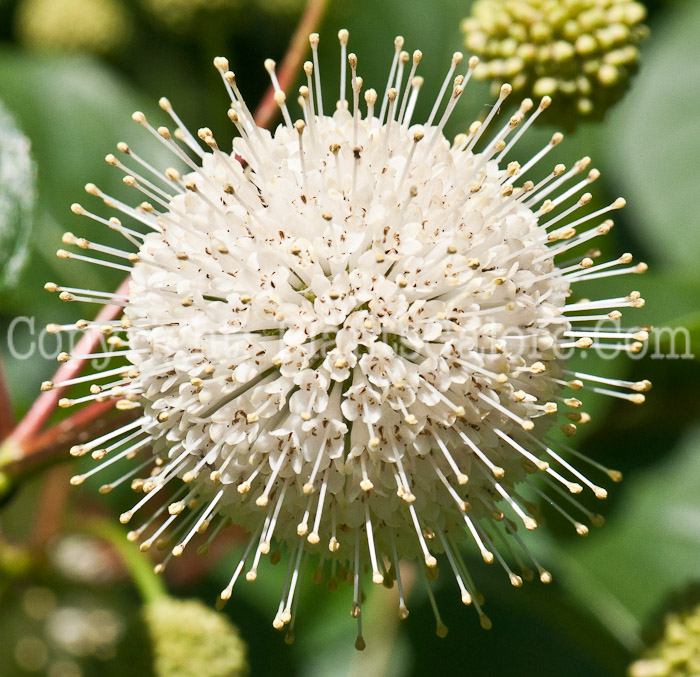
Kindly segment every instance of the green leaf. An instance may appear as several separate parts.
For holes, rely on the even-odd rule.
[[[31,158],[29,141],[18,128],[14,120],[4,106],[0,103],[0,291],[11,288],[16,283],[27,256],[28,247],[32,226],[32,211],[36,193],[34,164]]]
[[[86,196],[83,187],[92,181],[106,192],[131,203],[138,202],[138,197],[123,185],[121,172],[103,162],[105,155],[115,151],[116,142],[125,141],[156,166],[166,167],[175,159],[144,130],[130,119],[134,109],[143,109],[157,126],[166,122],[165,113],[157,112],[157,92],[144,99],[121,77],[108,67],[87,56],[38,55],[4,47],[0,52],[0,96],[32,143],[33,152],[38,168],[38,196],[35,231],[31,244],[32,266],[24,280],[23,294],[9,298],[4,309],[7,313],[23,314],[29,306],[35,311],[50,305],[56,314],[55,320],[74,318],[78,310],[56,302],[55,298],[42,290],[46,279],[94,289],[114,289],[123,275],[90,265],[56,260],[55,252],[61,245],[62,231],[70,230],[109,245],[121,247],[125,242],[113,231],[71,214],[70,203],[81,202],[92,211],[107,217],[114,215],[97,198]],[[177,104],[178,93],[172,91],[172,101]],[[95,312],[93,308],[81,312]]]
[[[660,24],[652,27],[652,37],[645,53],[643,66],[635,85],[625,101],[616,108],[606,127],[608,134],[608,163],[628,200],[637,233],[646,240],[650,250],[667,265],[686,264],[695,266],[700,253],[700,213],[696,203],[697,187],[700,182],[700,165],[697,160],[697,149],[700,145],[700,127],[697,116],[700,105],[700,60],[698,56],[697,36],[700,32],[700,2],[686,2],[667,9]]]
[[[601,590],[642,624],[668,594],[698,579],[698,552],[700,548],[700,494],[696,480],[700,475],[700,427],[694,427],[686,435],[678,450],[661,462],[626,480],[625,493],[605,527],[586,542],[572,543],[566,550],[572,561],[586,574],[587,582],[579,591],[585,598],[587,585],[596,588],[599,597]]]

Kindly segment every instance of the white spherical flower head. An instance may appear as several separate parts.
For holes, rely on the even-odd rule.
[[[132,263],[129,295],[114,299],[124,307],[123,319],[102,327],[129,364],[87,378],[115,378],[79,400],[117,398],[119,409],[143,408],[137,419],[72,451],[108,460],[72,481],[76,484],[121,457],[140,457],[139,465],[101,490],[129,480],[143,497],[121,517],[124,523],[160,504],[129,536],[147,548],[170,528],[174,545],[159,571],[211,525],[211,538],[232,521],[251,534],[221,600],[228,599],[238,578],[256,579],[260,559],[278,542],[289,557],[289,573],[273,624],[291,633],[307,556],[320,557],[314,580],[349,570],[354,588],[353,616],[359,619],[364,572],[376,583],[398,583],[400,616],[406,617],[399,561],[416,558],[433,570],[441,554],[456,580],[464,604],[473,604],[483,627],[491,626],[457,544],[467,539],[487,563],[496,560],[516,587],[533,572],[526,566],[517,574],[494,545],[502,536],[524,551],[545,583],[551,578],[524,545],[519,527],[536,528],[534,500],[544,497],[583,535],[587,516],[595,525],[603,520],[571,496],[586,488],[602,499],[607,494],[561,456],[562,451],[584,456],[546,436],[557,425],[570,435],[587,417],[573,391],[589,389],[640,403],[649,382],[632,383],[566,370],[567,351],[605,344],[636,352],[645,332],[596,326],[602,320],[614,325],[621,308],[643,305],[639,295],[567,304],[573,282],[643,270],[645,265],[628,266],[630,255],[598,265],[584,244],[607,233],[613,223],[601,219],[625,201],[580,216],[591,197],[585,189],[598,175],[585,157],[567,171],[561,164],[538,176],[539,163],[562,140],[559,134],[523,165],[509,157],[521,134],[548,105],[525,100],[510,120],[496,117],[511,89],[506,85],[486,118],[450,143],[442,132],[478,62],[455,54],[428,120],[417,125],[412,118],[423,79],[415,75],[422,53],[407,54],[399,37],[384,94],[363,90],[354,54],[346,55],[348,34],[341,30],[341,97],[332,113],[324,111],[315,34],[310,38],[314,61],[304,65],[309,84],[299,90],[303,119],[293,123],[271,61],[266,62],[284,120],[273,134],[256,126],[224,58],[214,60],[232,101],[228,114],[238,132],[231,153],[222,151],[208,128],[191,135],[164,98],[160,105],[173,118],[177,131],[152,127],[141,112],[133,118],[169,147],[187,170],[159,172],[122,143],[130,169],[112,155],[106,159],[127,173],[125,180],[148,199],[135,209],[88,185],[88,190],[122,211],[133,223],[102,219],[76,204],[73,210],[119,231],[131,247],[124,251],[68,236],[67,240],[105,256],[87,260],[114,266],[114,257]],[[108,295],[50,285],[67,299],[98,300]],[[446,631],[434,605],[439,635]],[[619,474],[592,463],[616,481]]]

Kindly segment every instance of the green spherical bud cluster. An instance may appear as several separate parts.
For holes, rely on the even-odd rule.
[[[215,611],[197,600],[178,600],[164,595],[144,606],[144,617],[152,641],[154,661],[154,676],[161,677],[239,677],[248,674],[245,646],[235,627],[224,614]]]
[[[663,637],[657,644],[648,651],[645,657],[633,663],[628,670],[628,677],[694,677],[700,674],[700,605],[689,611],[678,614],[672,614],[666,617]]]
[[[123,4],[118,0],[22,0],[17,9],[15,28],[20,42],[33,49],[45,51],[85,51],[100,55],[112,53],[125,44],[131,36],[132,28],[131,16]]]
[[[552,97],[554,115],[546,116],[560,125],[573,127],[579,119],[600,119],[608,108],[623,95],[631,77],[637,69],[640,55],[638,45],[649,32],[642,23],[647,15],[644,5],[633,0],[475,0],[470,17],[463,21],[462,26],[468,50],[480,57],[481,61],[474,74],[479,79],[492,80],[495,93],[504,82],[509,82],[516,92],[538,98],[547,95]]]

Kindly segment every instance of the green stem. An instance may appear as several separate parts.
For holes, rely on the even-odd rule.
[[[119,554],[144,602],[151,603],[168,594],[163,580],[155,573],[149,560],[142,553],[126,540],[123,530],[109,521],[96,521],[89,524],[88,531],[111,544]]]

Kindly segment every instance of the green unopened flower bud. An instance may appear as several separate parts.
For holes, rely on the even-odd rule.
[[[153,643],[154,673],[155,677],[237,677],[248,674],[245,646],[236,629],[224,614],[215,611],[197,600],[179,600],[163,595],[144,607],[144,617]]]
[[[122,3],[117,0],[23,0],[18,7],[16,18],[16,31],[21,42],[31,48],[46,51],[86,51],[101,55],[112,53],[127,42],[131,34],[132,27],[130,15]]]
[[[461,23],[467,48],[481,59],[474,77],[492,81],[495,94],[506,80],[523,96],[552,96],[552,113],[539,119],[555,122],[559,126],[573,128],[580,119],[601,119],[608,108],[621,98],[638,66],[639,56],[638,45],[649,32],[642,22],[647,14],[644,5],[634,0],[476,0],[472,7],[471,15]]]
[[[657,644],[648,651],[645,657],[633,663],[628,670],[628,677],[694,677],[700,673],[700,605],[688,611],[677,614],[671,614],[666,617],[663,637]]]

